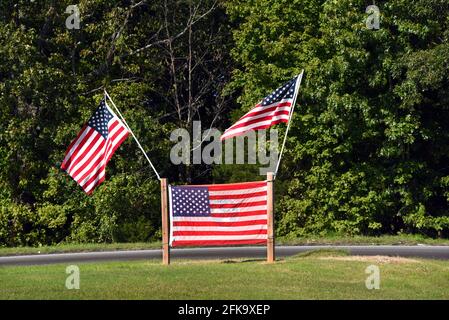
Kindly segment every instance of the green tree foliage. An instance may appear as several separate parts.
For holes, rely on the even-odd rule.
[[[396,0],[378,3],[380,11],[380,30],[369,30],[366,25],[366,1],[337,0],[333,1],[309,0],[302,1],[266,0],[245,1],[235,0],[227,3],[228,13],[238,26],[234,32],[235,46],[233,56],[239,64],[232,86],[244,89],[240,100],[246,111],[257,98],[304,68],[306,77],[301,89],[285,156],[278,179],[278,189],[282,190],[278,200],[278,234],[296,236],[311,233],[335,232],[349,234],[366,234],[420,232],[432,235],[448,236],[449,224],[448,206],[449,176],[448,157],[449,137],[448,70],[449,46],[449,4],[446,0],[414,1]]]
[[[81,29],[66,29],[68,0],[1,0],[0,9],[0,245],[40,245],[65,241],[88,242],[145,241],[160,238],[159,184],[143,155],[131,138],[120,147],[108,165],[106,181],[89,197],[59,167],[67,147],[103,97],[103,88],[107,89],[162,175],[177,183],[220,182],[261,179],[254,165],[228,166],[170,165],[170,131],[180,127],[191,131],[193,122],[201,119],[203,130],[212,126],[224,129],[269,92],[305,68],[305,75],[276,186],[277,194],[277,231],[279,235],[295,236],[312,233],[370,234],[416,232],[436,236],[447,236],[449,228],[449,109],[448,105],[449,7],[447,0],[390,1],[378,3],[381,15],[380,30],[369,30],[366,25],[368,2],[359,0],[232,0],[215,2],[211,0],[144,1],[130,0],[79,0]],[[279,125],[281,139],[286,126]]]
[[[2,210],[0,214],[0,245],[32,245],[57,243],[62,241],[97,242],[124,241],[147,241],[160,237],[160,217],[159,184],[143,155],[130,137],[118,150],[107,167],[107,179],[90,197],[86,196],[71,178],[59,169],[66,149],[103,97],[103,88],[107,88],[160,173],[171,181],[179,179],[178,169],[169,163],[170,142],[168,138],[173,128],[181,126],[187,128],[200,113],[209,116],[219,104],[225,109],[226,103],[219,94],[230,75],[230,59],[228,47],[231,40],[223,10],[213,1],[129,1],[81,0],[78,5],[81,19],[81,29],[66,29],[66,20],[70,14],[65,12],[71,1],[57,1],[1,0],[0,8],[0,198]]]

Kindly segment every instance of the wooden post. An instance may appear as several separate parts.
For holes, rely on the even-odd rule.
[[[168,211],[167,188],[167,179],[162,177],[161,182],[161,202],[162,224],[162,239],[163,261],[163,265],[170,265],[170,259],[169,236],[169,218]]]
[[[274,175],[272,172],[268,172],[267,175],[267,239],[267,262],[272,264],[275,260],[275,250],[274,227],[274,199],[273,201],[274,195],[274,190],[273,186],[274,178],[273,180]]]

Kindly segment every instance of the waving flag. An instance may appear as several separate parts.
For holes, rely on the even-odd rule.
[[[128,129],[103,100],[100,105],[83,128],[76,138],[67,149],[66,154],[61,166],[82,188],[88,194],[92,193],[95,187],[104,181],[105,177],[105,168],[115,151],[127,137],[129,133]]]
[[[203,246],[226,245],[255,244],[265,244],[267,240],[267,181],[254,182],[227,184],[191,186],[169,186],[171,224],[170,233],[170,246]]]
[[[237,136],[242,135],[248,131],[265,129],[279,123],[289,123],[291,107],[294,104],[297,93],[299,87],[298,76],[289,81],[266,97],[251,110],[225,131],[221,138],[223,140]]]

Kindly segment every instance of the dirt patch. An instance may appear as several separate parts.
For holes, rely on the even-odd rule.
[[[382,256],[379,255],[375,256],[337,256],[331,257],[333,256],[325,257],[320,257],[317,259],[326,260],[349,261],[372,262],[381,264],[384,263],[395,263],[399,264],[406,263],[420,263],[420,261],[418,260],[407,258],[402,257],[398,257]]]

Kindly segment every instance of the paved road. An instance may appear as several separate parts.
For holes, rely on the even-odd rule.
[[[88,262],[130,260],[157,259],[161,259],[161,250],[132,250],[130,251],[114,251],[79,253],[51,254],[30,255],[20,256],[0,257],[0,266],[13,265],[33,265],[63,263]],[[379,255],[409,257],[415,257],[439,259],[449,259],[449,246],[339,246],[315,246],[282,246],[276,247],[276,253],[277,257],[284,257],[312,250],[323,249],[342,249],[347,250],[353,255]],[[174,249],[171,252],[172,259],[220,259],[243,258],[265,258],[266,254],[266,247],[215,247],[214,248]]]

